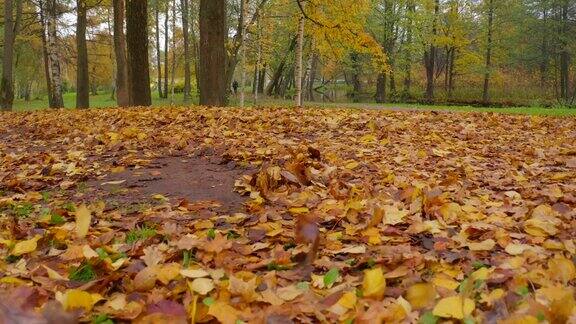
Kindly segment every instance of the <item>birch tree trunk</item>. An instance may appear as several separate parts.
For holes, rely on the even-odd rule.
[[[127,59],[126,41],[126,37],[124,33],[125,1],[126,0],[113,0],[114,14],[114,46],[116,65],[116,98],[118,106],[123,107],[130,106],[131,102],[129,88],[129,79]]]
[[[51,89],[49,90],[49,94],[52,98],[52,104],[49,108],[63,108],[64,106],[62,91],[62,84],[61,71],[57,41],[57,11],[56,0],[47,0],[47,13],[48,17],[47,22],[47,49],[49,61],[51,84]]]
[[[86,0],[77,0],[77,21],[76,36],[77,56],[76,95],[76,108],[89,108],[89,84],[88,61],[88,57],[86,37],[87,13]]]
[[[297,107],[302,107],[303,103],[302,89],[303,69],[303,58],[304,36],[305,22],[305,18],[302,13],[299,19],[298,35],[297,42],[296,58],[295,77],[295,87],[296,91],[295,98],[295,103]]]

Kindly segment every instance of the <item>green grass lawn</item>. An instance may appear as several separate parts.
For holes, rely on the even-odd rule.
[[[448,106],[436,105],[432,106],[413,104],[392,103],[388,104],[364,103],[339,103],[309,102],[304,104],[309,107],[330,108],[355,108],[374,109],[438,111],[471,112],[489,112],[513,114],[541,115],[550,116],[576,116],[576,109],[566,108],[521,107],[507,108],[502,108],[463,106]],[[22,100],[16,100],[14,104],[14,110],[19,111],[24,111],[44,109],[48,106],[47,98],[26,102]],[[116,102],[111,98],[109,93],[102,93],[95,96],[90,96],[90,106],[95,108],[112,107],[116,107]],[[178,106],[183,106],[183,98],[182,94],[176,94],[173,102],[169,99],[158,98],[158,92],[153,92],[153,106],[169,106],[172,104]],[[293,106],[293,101],[274,99],[264,99],[258,101],[258,106],[271,106],[288,107]],[[76,93],[68,93],[64,94],[65,108],[71,108],[75,107]],[[238,106],[238,98],[234,97],[230,101],[231,106]],[[250,106],[254,105],[251,97],[246,100],[246,105]],[[199,98],[193,98],[191,105],[197,104]]]

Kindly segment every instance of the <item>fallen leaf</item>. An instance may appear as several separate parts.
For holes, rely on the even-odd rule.
[[[85,205],[80,205],[82,206],[78,207],[75,213],[76,221],[76,231],[77,237],[82,238],[84,238],[88,233],[90,227],[91,221],[91,213]]]
[[[432,305],[436,297],[436,290],[433,284],[427,283],[418,283],[411,286],[407,289],[406,296],[407,300],[413,308],[418,309],[426,308]]]
[[[386,287],[386,280],[384,276],[382,268],[378,267],[377,268],[366,270],[364,272],[364,277],[362,286],[363,292],[363,296],[371,298],[380,299],[383,297]]]
[[[39,235],[37,235],[33,238],[28,240],[17,242],[11,252],[11,254],[15,256],[19,256],[30,253],[36,251],[37,247],[37,243],[42,237]]]
[[[188,285],[190,285],[190,289],[195,292],[202,295],[206,295],[207,294],[215,288],[213,280],[209,278],[196,278]]]
[[[436,305],[433,310],[433,314],[436,316],[446,318],[453,318],[462,320],[466,317],[471,315],[475,308],[475,304],[473,300],[468,298],[465,298],[461,296],[452,296],[441,299]]]

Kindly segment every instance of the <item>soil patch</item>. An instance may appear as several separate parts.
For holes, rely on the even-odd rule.
[[[86,182],[87,187],[94,191],[97,196],[120,203],[129,205],[142,203],[148,201],[162,199],[162,195],[174,203],[180,200],[185,200],[190,203],[197,203],[201,202],[213,209],[223,212],[238,212],[243,210],[242,204],[245,198],[233,191],[235,181],[243,175],[252,172],[248,169],[238,167],[232,162],[223,164],[213,157],[197,157],[164,157],[156,159],[144,167],[127,169],[121,172],[109,174],[103,177]]]

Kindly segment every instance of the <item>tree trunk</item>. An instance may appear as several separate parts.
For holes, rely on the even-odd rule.
[[[133,105],[138,106],[151,106],[150,80],[149,73],[148,48],[147,21],[148,16],[147,9],[147,1],[137,0],[127,0],[126,16],[127,20],[127,29],[128,67],[130,83],[130,95]]]
[[[158,90],[159,98],[163,98],[162,77],[162,71],[160,39],[160,32],[159,13],[160,9],[159,8],[159,0],[155,0],[154,4],[155,22],[155,35],[156,53],[157,75],[157,86]]]
[[[403,90],[402,99],[406,100],[411,97],[410,90],[411,92],[412,78],[412,53],[413,31],[413,16],[415,12],[415,6],[412,0],[408,0],[406,7],[408,18],[408,24],[406,32],[406,43],[408,44],[406,52],[405,64],[405,75],[403,83]]]
[[[449,69],[448,90],[448,98],[452,99],[452,96],[455,84],[455,74],[454,70],[455,66],[455,62],[457,50],[456,48],[453,48],[451,55]]]
[[[436,59],[437,53],[436,40],[432,39],[431,44],[428,50],[424,52],[424,57],[426,73],[426,99],[429,103],[434,101],[434,90],[435,68]],[[439,9],[439,0],[435,0],[434,15],[432,30],[432,34],[433,38],[437,37],[437,28]]]
[[[350,82],[353,88],[352,92],[347,95],[352,99],[353,102],[360,102],[360,95],[362,90],[360,76],[361,73],[360,68],[359,55],[356,53],[351,54],[352,66],[352,70],[353,70]],[[384,87],[386,86],[386,82],[384,82]]]
[[[128,65],[127,61],[126,38],[124,31],[125,0],[113,0],[114,14],[114,46],[116,65],[116,98],[118,106],[123,107],[131,106],[129,83]]]
[[[4,4],[4,41],[2,61],[2,75],[0,83],[0,106],[1,110],[8,111],[12,110],[14,95],[13,60],[15,39],[18,33],[22,9],[22,0],[16,0],[16,18],[13,17],[13,6],[14,4],[12,0],[6,0]]]
[[[568,104],[570,100],[570,80],[569,76],[570,70],[570,56],[568,39],[569,35],[569,23],[568,18],[569,2],[568,0],[564,0],[562,5],[561,12],[562,25],[561,26],[561,38],[560,61],[560,98],[563,104]]]
[[[62,84],[60,62],[58,53],[57,34],[57,5],[56,0],[47,0],[47,16],[48,14],[47,25],[48,30],[47,37],[47,47],[49,60],[51,83],[51,88],[48,92],[52,98],[52,104],[49,108],[63,108],[64,106],[62,91]]]
[[[240,107],[244,107],[245,103],[245,95],[246,71],[246,48],[245,44],[246,22],[246,0],[240,0],[240,22],[239,26],[240,26],[239,30],[240,36],[240,62],[241,68],[240,75],[241,73],[240,82],[240,94],[239,103]]]
[[[265,63],[264,63],[261,70],[259,72],[258,93],[260,94],[264,94],[266,79],[267,64]]]
[[[42,49],[44,69],[46,83],[46,87],[48,94],[49,107],[53,107],[53,99],[50,92],[52,88],[48,50],[47,39],[46,32],[47,34],[47,28],[46,5],[43,0],[39,0],[38,5],[40,25],[41,25],[41,33]]]
[[[307,86],[307,96],[308,100],[313,101],[315,100],[314,95],[314,86],[317,75],[318,63],[318,56],[315,52],[314,54],[312,54],[310,70]]]
[[[305,18],[302,13],[299,19],[299,23],[297,43],[296,57],[295,76],[295,104],[298,108],[303,106],[302,88],[303,70],[303,58],[304,36],[305,22]]]
[[[165,36],[164,41],[164,83],[163,98],[168,98],[168,86],[169,64],[169,42],[170,38],[169,29],[169,9],[170,5],[167,1],[166,6],[164,25],[164,32]]]
[[[493,24],[494,9],[493,0],[488,0],[488,21],[487,42],[485,70],[483,92],[483,103],[488,104],[490,100],[489,95],[489,85],[492,66],[492,46]]]
[[[269,97],[274,93],[275,89],[279,87],[280,83],[280,78],[281,78],[286,67],[287,60],[289,55],[294,51],[297,41],[298,36],[295,36],[292,40],[290,44],[289,48],[286,54],[274,72],[271,80],[266,89],[266,93]]]
[[[194,67],[196,86],[196,91],[199,95],[199,83],[200,85],[199,78],[199,42],[197,34],[195,28],[195,22],[198,17],[197,12],[198,14],[198,7],[193,5],[198,1],[191,1],[190,20],[190,28],[192,44],[192,48],[194,56]]]
[[[77,81],[76,86],[76,108],[89,108],[89,84],[88,61],[88,55],[86,37],[87,13],[86,0],[77,0],[77,22],[76,35],[77,57],[77,72],[76,77]]]
[[[378,76],[377,80],[376,89],[376,98],[375,98],[377,103],[385,103],[386,101],[386,73],[380,73]]]
[[[548,20],[548,9],[545,5],[545,2],[543,2],[544,7],[542,10],[542,24],[543,28],[542,33],[542,41],[540,51],[541,49],[540,68],[540,85],[541,89],[545,91],[547,84],[547,79],[549,59],[549,49],[548,51],[549,43],[549,36],[547,32]]]
[[[171,75],[170,98],[170,104],[172,105],[174,104],[175,86],[176,63],[176,36],[175,38],[176,32],[176,0],[173,0],[172,5],[172,33],[173,37],[172,38],[172,52]]]
[[[225,0],[200,0],[200,44],[199,49],[200,59],[199,70],[200,104],[207,106],[227,106],[226,93],[227,89],[226,78],[226,55],[225,42],[227,33],[226,26],[226,21]]]
[[[182,21],[184,48],[184,103],[186,104],[190,102],[191,96],[191,68],[190,57],[189,24],[189,8],[188,0],[181,0]]]
[[[263,82],[260,77],[260,67],[262,63],[262,56],[261,35],[262,31],[261,30],[261,26],[259,13],[258,12],[257,25],[257,54],[255,70],[255,78],[253,86],[254,100],[254,106],[257,106],[259,97],[260,83]]]

